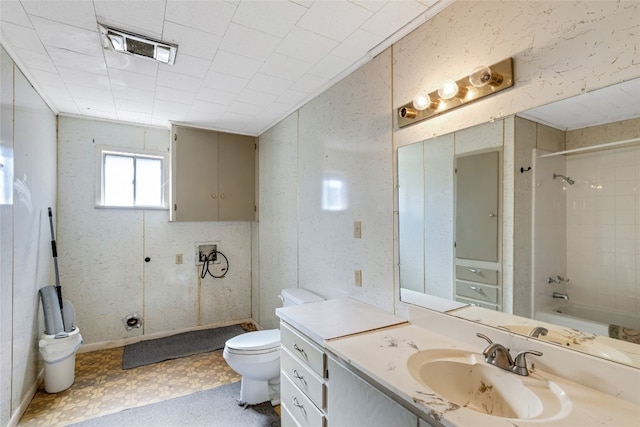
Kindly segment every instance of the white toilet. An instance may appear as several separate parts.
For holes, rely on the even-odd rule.
[[[280,345],[280,329],[271,329],[245,333],[228,340],[225,345],[223,356],[230,367],[236,372],[242,376],[239,403],[250,405],[271,401],[274,405],[279,403]],[[288,288],[282,290],[280,297],[284,307],[320,301],[325,299],[306,290],[298,288]]]

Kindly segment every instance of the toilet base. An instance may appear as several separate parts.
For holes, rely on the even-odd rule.
[[[267,381],[263,380],[255,380],[242,377],[240,395],[238,402],[241,405],[253,405],[265,402],[270,401],[273,406],[280,404],[280,378],[278,377]]]

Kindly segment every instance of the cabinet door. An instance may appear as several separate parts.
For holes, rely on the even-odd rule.
[[[498,227],[499,167],[499,155],[497,151],[465,156],[457,158],[456,169],[456,253],[457,258],[498,262]]]
[[[223,221],[228,220],[240,221],[245,220],[255,220],[255,138],[246,136],[232,134],[220,133],[218,137],[218,150],[219,160],[218,164],[219,188],[219,220]]]
[[[172,151],[172,220],[181,221],[207,221],[218,220],[218,206],[219,202],[218,187],[218,133],[200,129],[180,127],[175,127],[173,132]]]
[[[419,418],[395,402],[363,380],[343,367],[340,363],[329,357],[328,361],[329,377],[327,393],[328,403],[327,409],[328,417],[328,426],[333,427],[348,427],[357,426],[380,427],[417,427]]]

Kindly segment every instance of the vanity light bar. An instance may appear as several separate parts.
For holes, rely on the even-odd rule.
[[[458,107],[475,101],[513,86],[513,59],[509,58],[488,67],[478,67],[472,71],[470,75],[456,81],[445,82],[440,89],[423,96],[430,102],[423,102],[425,109],[417,109],[413,100],[397,109],[397,123],[400,128],[419,122]]]

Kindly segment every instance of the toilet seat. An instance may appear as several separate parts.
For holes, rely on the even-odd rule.
[[[246,355],[251,354],[265,354],[279,351],[280,347],[280,332],[277,328],[272,330],[266,330],[250,332],[239,335],[226,341],[225,345],[225,349],[228,353],[235,354],[242,354]]]

